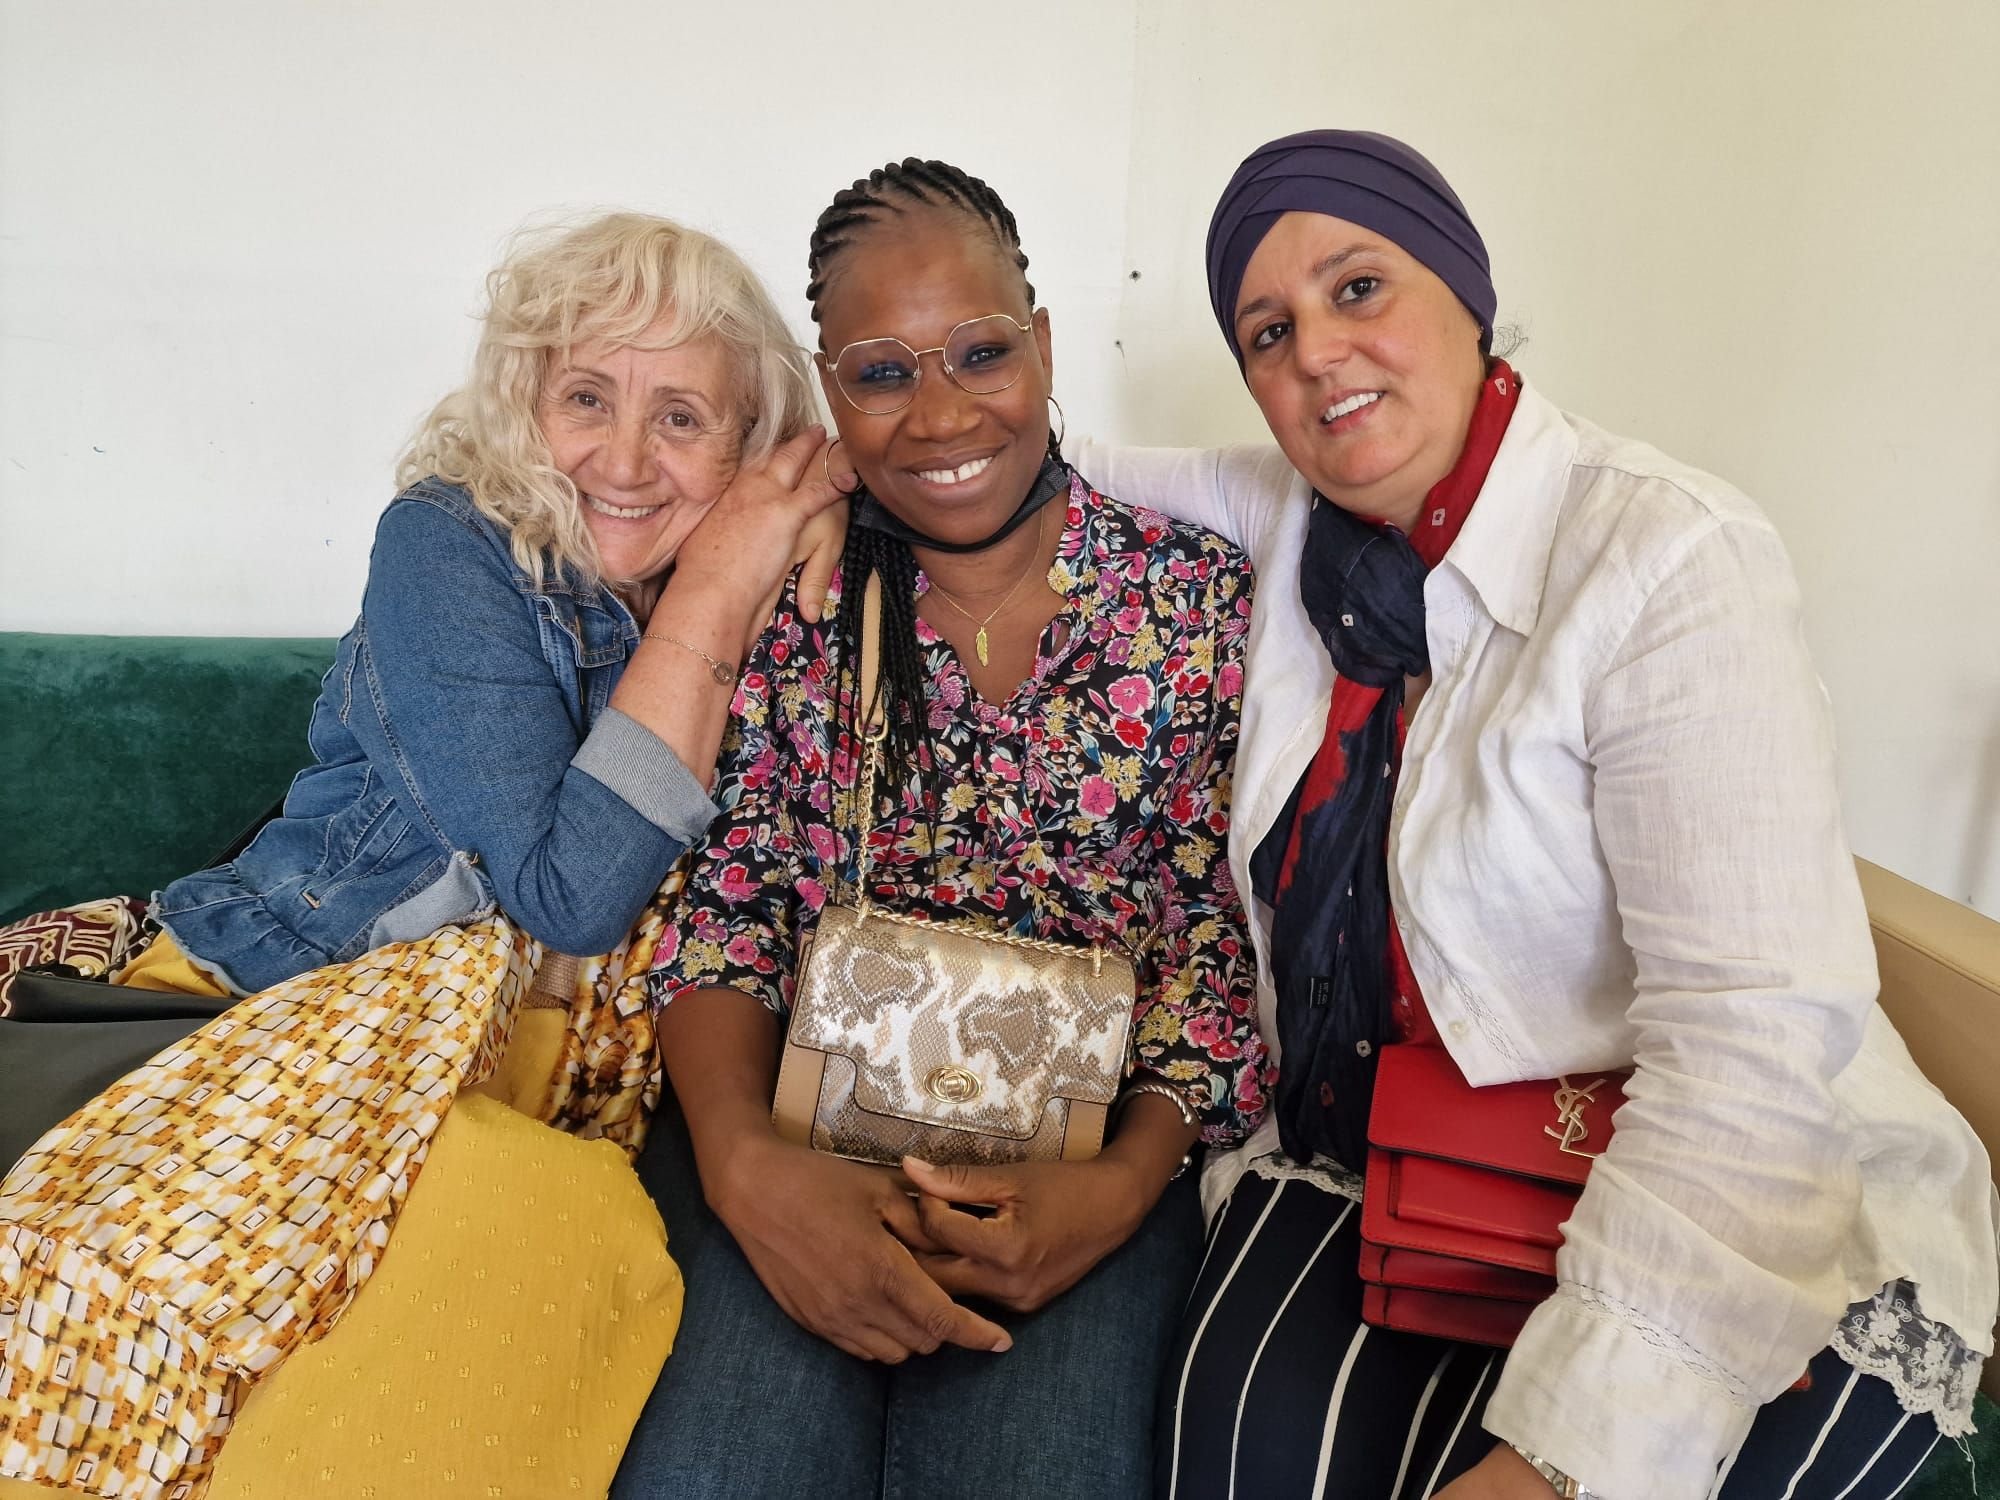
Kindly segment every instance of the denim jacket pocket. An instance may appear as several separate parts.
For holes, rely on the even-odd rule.
[[[585,733],[604,708],[639,633],[628,614],[563,591],[536,592],[534,600],[543,653],[566,693],[583,711],[578,730]]]
[[[373,786],[328,820],[320,868],[310,874],[298,890],[298,900],[315,912],[335,903],[345,889],[387,868],[416,831],[387,789]]]

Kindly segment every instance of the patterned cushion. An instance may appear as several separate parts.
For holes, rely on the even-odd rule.
[[[84,977],[98,978],[125,962],[143,924],[147,904],[133,898],[115,897],[37,913],[0,928],[0,1017],[9,1012],[7,995],[14,977],[21,969],[53,963],[68,964]]]

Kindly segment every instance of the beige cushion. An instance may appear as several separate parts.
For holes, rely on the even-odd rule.
[[[479,1094],[463,1094],[448,1113],[380,1266],[330,1333],[301,1349],[251,1391],[223,1447],[206,1500],[347,1500],[439,1497],[603,1497],[674,1338],[683,1290],[658,1213],[620,1149],[607,1141],[581,1142]]]
[[[1916,1063],[1970,1123],[1995,1163],[2000,1163],[2000,923],[1866,861],[1856,861],[1879,959],[1882,1006],[1905,1040]],[[2000,1401],[2000,1358],[1988,1363],[1981,1386],[1990,1397]]]

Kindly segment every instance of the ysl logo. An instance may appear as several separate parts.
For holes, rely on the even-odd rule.
[[[1601,1153],[1576,1149],[1590,1134],[1583,1113],[1585,1105],[1594,1101],[1594,1093],[1605,1081],[1602,1077],[1582,1086],[1572,1085],[1566,1075],[1557,1079],[1559,1086],[1553,1095],[1557,1114],[1557,1124],[1545,1127],[1544,1134],[1558,1142],[1559,1150],[1566,1154],[1594,1158]]]

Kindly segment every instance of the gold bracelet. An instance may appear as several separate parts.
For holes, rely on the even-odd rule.
[[[1192,1128],[1199,1123],[1199,1115],[1184,1091],[1162,1080],[1146,1079],[1128,1085],[1116,1102],[1116,1110],[1121,1117],[1126,1107],[1141,1093],[1152,1094],[1168,1099],[1177,1109],[1184,1127]],[[1193,1163],[1192,1151],[1184,1154],[1170,1180],[1178,1180]]]
[[[722,660],[681,639],[668,634],[647,632],[641,635],[643,640],[655,640],[673,644],[697,656],[709,665],[711,678],[719,685],[729,686],[737,682],[738,668],[733,664]]]
[[[1179,1112],[1183,1126],[1191,1128],[1199,1124],[1199,1115],[1183,1091],[1163,1081],[1144,1080],[1129,1084],[1120,1099],[1120,1112],[1140,1093],[1152,1094],[1168,1099]]]

